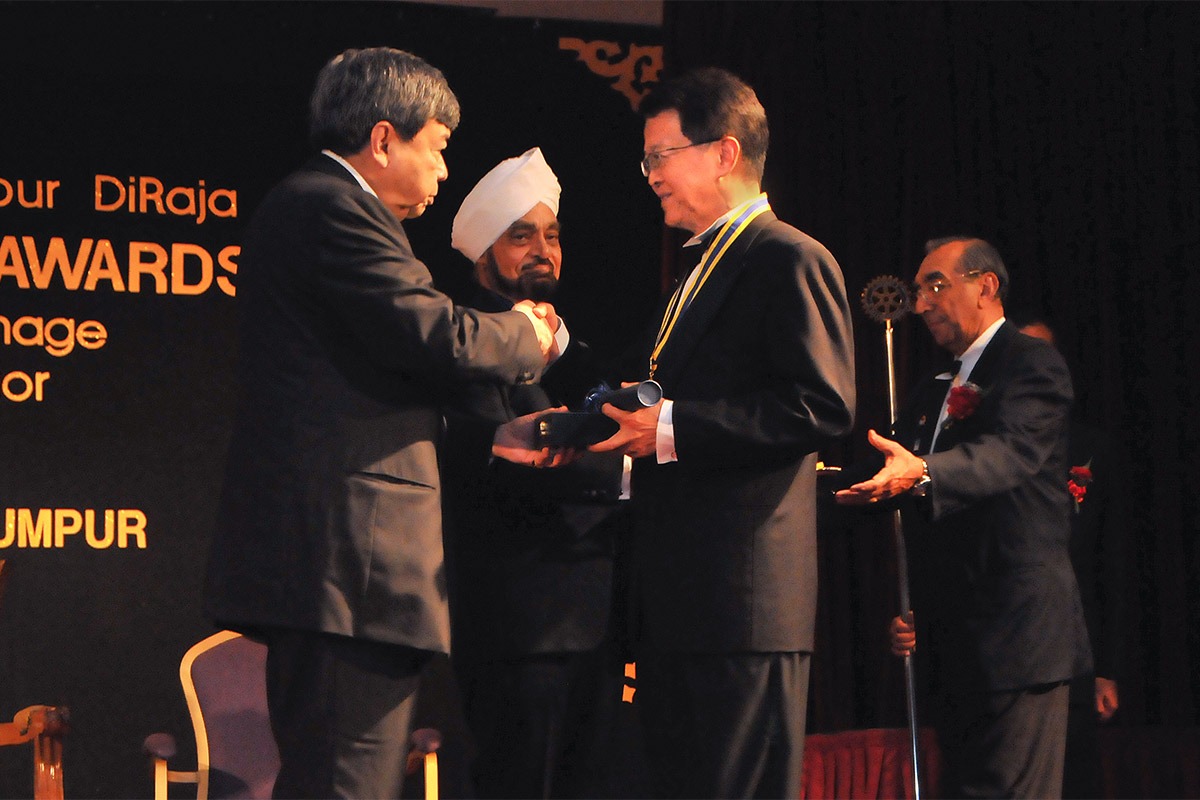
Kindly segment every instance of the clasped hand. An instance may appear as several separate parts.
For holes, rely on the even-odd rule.
[[[892,653],[899,657],[907,657],[915,651],[916,643],[916,632],[914,614],[910,609],[904,614],[893,618],[889,630],[891,649]]]
[[[532,300],[523,300],[513,305],[513,309],[526,315],[533,325],[543,357],[549,362],[558,356],[555,335],[561,323],[553,306],[549,303],[543,302],[535,304]]]

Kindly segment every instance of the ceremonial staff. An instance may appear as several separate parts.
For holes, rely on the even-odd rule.
[[[866,314],[874,321],[884,324],[887,365],[889,412],[890,425],[894,428],[897,414],[895,370],[893,340],[893,321],[901,318],[912,310],[908,287],[899,279],[893,276],[881,276],[870,280],[862,292],[861,299]],[[903,657],[906,685],[906,695],[915,800],[921,799],[919,774],[918,735],[913,657],[910,652]],[[896,555],[901,616],[911,610],[905,542],[900,511],[895,508],[892,512],[892,522]]]

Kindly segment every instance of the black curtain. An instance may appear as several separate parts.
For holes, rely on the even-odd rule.
[[[957,233],[977,234],[997,244],[1013,276],[1008,316],[1048,315],[1075,376],[1079,414],[1110,432],[1126,458],[1122,484],[1130,507],[1124,568],[1127,582],[1120,725],[1195,725],[1200,681],[1192,665],[1200,644],[1195,479],[1197,473],[1196,303],[1200,286],[1198,139],[1200,5],[1147,3],[922,3],[668,2],[664,35],[667,72],[709,64],[727,67],[755,86],[771,120],[771,144],[765,184],[779,215],[824,242],[841,262],[852,295],[880,273],[912,279],[928,238]],[[830,515],[821,542],[822,619],[814,665],[810,731],[904,724],[903,681],[899,663],[886,653],[885,625],[897,608],[895,563],[890,528],[882,521],[852,522]],[[825,459],[837,463],[865,454],[865,429],[888,425],[883,328],[855,309],[860,419],[853,440]],[[896,326],[898,384],[901,394],[937,357],[921,322],[910,317]]]

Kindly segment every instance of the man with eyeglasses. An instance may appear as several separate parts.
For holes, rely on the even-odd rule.
[[[724,69],[703,69],[659,85],[642,103],[645,144],[641,168],[661,203],[666,224],[694,234],[686,249],[699,264],[683,277],[651,332],[635,372],[626,377],[659,381],[666,399],[634,413],[604,406],[621,429],[594,450],[618,449],[634,457],[632,500],[635,521],[632,565],[638,712],[642,722],[655,797],[798,797],[800,786],[809,669],[816,606],[816,451],[851,429],[855,397],[853,343],[847,298],[840,268],[825,246],[776,218],[760,188],[769,139],[765,111],[751,88]]]
[[[1068,423],[1073,391],[1067,367],[1054,346],[1025,335],[1005,320],[1003,302],[1009,281],[1007,269],[993,246],[977,238],[952,237],[930,241],[915,279],[915,308],[938,345],[955,357],[954,367],[921,383],[896,421],[893,440],[869,430],[868,440],[884,456],[884,465],[874,476],[836,493],[838,503],[860,505],[898,498],[903,511],[912,577],[912,609],[892,622],[892,649],[899,657],[914,653],[945,762],[941,797],[1056,797],[1061,796],[1069,680],[1091,670],[1091,656],[1078,588],[1069,556]]]

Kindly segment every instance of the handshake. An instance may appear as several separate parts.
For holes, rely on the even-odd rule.
[[[522,300],[514,305],[512,309],[525,314],[533,325],[543,357],[548,364],[555,359],[559,354],[556,346],[555,335],[561,323],[553,306],[546,302],[535,303],[531,300]]]

